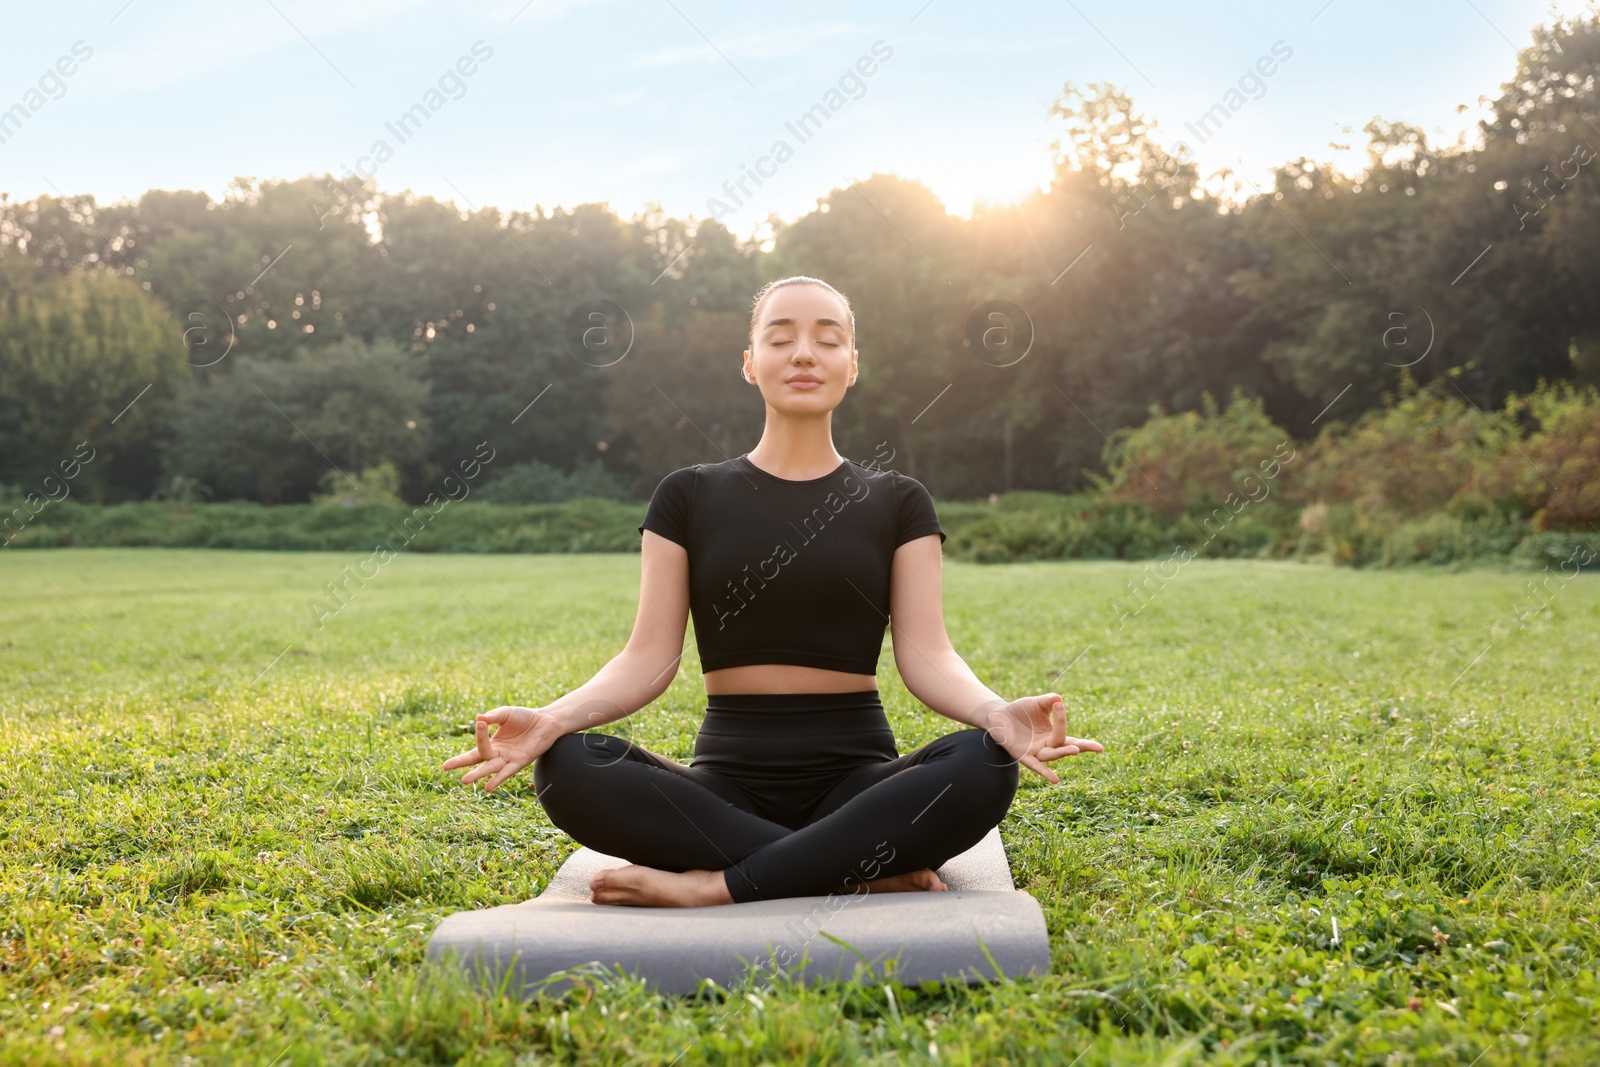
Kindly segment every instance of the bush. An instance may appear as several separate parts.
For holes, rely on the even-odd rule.
[[[309,504],[272,507],[246,502],[195,504],[145,502],[106,506],[83,505],[70,500],[50,505],[20,531],[11,544],[16,547],[107,546],[195,547],[266,550],[369,551],[382,542],[395,550],[458,552],[630,552],[639,550],[638,524],[643,516],[643,504],[585,498],[561,504],[510,506],[474,502],[448,502],[434,513],[427,506],[364,504],[336,508]]]
[[[320,481],[323,492],[312,497],[312,503],[327,506],[355,506],[363,504],[399,505],[403,502],[400,495],[400,477],[392,462],[384,462],[360,472],[350,479],[341,472],[331,470],[325,473]]]
[[[1541,570],[1548,567],[1551,571],[1600,570],[1600,537],[1588,536],[1575,532],[1547,532],[1532,533],[1517,545],[1511,556],[1514,565],[1532,570]]]
[[[1349,430],[1336,421],[1326,427],[1311,448],[1295,485],[1296,497],[1309,504],[1318,501],[1348,503],[1365,516],[1383,512],[1409,519],[1443,510],[1460,498],[1482,498],[1515,509],[1515,502],[1495,500],[1507,495],[1494,475],[1501,458],[1512,452],[1508,436],[1514,441],[1519,432],[1515,424],[1503,418],[1492,422],[1464,401],[1452,388],[1453,377],[1440,378],[1420,390],[1407,375],[1399,398],[1386,397],[1384,406],[1369,411]]]
[[[1520,501],[1538,530],[1593,530],[1600,522],[1600,393],[1590,386],[1580,387],[1564,382],[1551,386],[1542,382],[1531,395],[1511,398],[1505,407],[1509,418],[1528,417],[1538,425],[1520,452],[1509,453],[1501,461],[1496,480],[1497,490]]]
[[[569,475],[553,466],[537,460],[504,468],[495,474],[479,491],[480,499],[486,502],[506,504],[556,503],[584,497],[623,500],[629,499],[631,495],[621,480],[605,469],[597,458],[581,464]]]
[[[1104,489],[1109,500],[1146,505],[1169,517],[1191,510],[1208,510],[1213,503],[1257,492],[1250,483],[1279,477],[1286,456],[1294,455],[1288,434],[1266,417],[1261,398],[1245,398],[1236,391],[1226,410],[1219,413],[1209,392],[1203,396],[1203,412],[1182,412],[1168,416],[1158,406],[1151,409],[1152,416],[1144,425],[1115,432],[1103,452],[1110,478]]]
[[[940,513],[948,535],[945,550],[947,557],[985,563],[1062,559],[1141,559],[1167,554],[1178,544],[1196,541],[1184,523],[1145,505],[1117,502],[1090,495],[1065,496],[1039,493],[1013,493],[998,497],[993,505],[975,505],[988,513],[969,518],[965,512],[969,505],[941,506]],[[959,521],[946,516],[960,514]]]
[[[1258,502],[1245,499],[1236,512],[1223,501],[1206,510],[1197,510],[1184,516],[1182,524],[1177,530],[1179,540],[1201,557],[1260,557],[1283,551],[1282,545],[1293,536],[1295,511],[1283,504],[1264,499]]]
[[[1417,564],[1447,565],[1505,559],[1530,532],[1527,524],[1500,514],[1474,520],[1441,513],[1404,523],[1386,537],[1383,544],[1381,562],[1386,566]]]
[[[1401,522],[1388,512],[1364,513],[1351,504],[1319,502],[1304,508],[1298,522],[1299,532],[1289,553],[1291,557],[1303,560],[1320,560],[1337,564],[1361,566],[1381,562],[1385,543]]]

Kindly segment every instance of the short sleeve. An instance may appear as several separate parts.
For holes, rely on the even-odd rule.
[[[947,538],[938,519],[932,497],[924,486],[913,478],[894,471],[897,500],[897,522],[895,548],[913,539],[935,533],[939,534],[941,546]]]
[[[695,482],[695,467],[687,467],[673,471],[660,480],[653,494],[642,522],[638,527],[641,534],[647,529],[688,548],[689,511]]]

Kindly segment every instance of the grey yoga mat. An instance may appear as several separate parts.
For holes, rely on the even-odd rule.
[[[509,989],[523,996],[559,992],[571,983],[562,973],[587,966],[619,967],[663,994],[688,993],[708,978],[725,988],[736,986],[755,971],[780,972],[799,981],[896,979],[911,986],[935,980],[975,983],[1047,972],[1051,956],[1042,911],[1034,897],[1015,888],[997,828],[979,842],[938,869],[948,891],[799,897],[695,908],[643,908],[591,904],[587,885],[594,871],[627,863],[583,847],[567,859],[541,895],[525,902],[450,915],[436,929],[426,950],[430,961],[454,960],[477,982],[493,987],[509,976]]]

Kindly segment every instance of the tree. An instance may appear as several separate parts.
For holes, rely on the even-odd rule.
[[[156,447],[165,405],[186,374],[179,331],[171,314],[130,279],[99,270],[48,277],[0,292],[0,482],[29,483],[86,441],[97,455],[75,482],[75,490],[95,500],[149,491],[154,485]]]
[[[415,358],[388,339],[369,344],[348,338],[316,350],[302,349],[286,360],[246,355],[204,384],[196,384],[181,397],[166,458],[169,475],[198,479],[218,498],[259,499],[270,503],[306,501],[331,469],[342,478],[391,462],[397,469],[416,468],[425,451],[429,425],[424,410],[429,392]]]

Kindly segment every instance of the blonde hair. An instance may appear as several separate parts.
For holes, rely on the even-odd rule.
[[[834,287],[822,279],[801,275],[797,275],[771,281],[761,287],[755,295],[752,306],[748,340],[748,346],[753,348],[760,309],[767,295],[775,289],[786,286],[802,284],[809,284],[823,287],[838,296],[848,314],[852,347],[855,348],[856,330],[854,310],[848,298]]]

